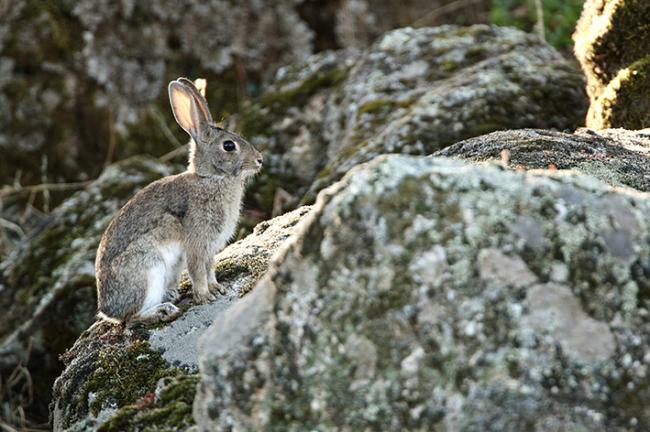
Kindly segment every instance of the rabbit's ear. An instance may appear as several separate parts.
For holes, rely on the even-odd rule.
[[[209,122],[212,122],[212,118],[209,110],[207,102],[204,96],[205,88],[208,85],[204,79],[197,79],[196,82],[201,82],[204,87],[202,92],[196,87],[195,83],[186,78],[182,77],[177,79],[177,81],[184,85],[191,91],[195,98],[199,107]]]
[[[206,117],[205,112],[199,107],[199,103],[196,99],[191,89],[178,81],[173,81],[169,83],[168,89],[172,110],[175,118],[179,125],[196,141],[201,131],[208,125],[209,117]]]

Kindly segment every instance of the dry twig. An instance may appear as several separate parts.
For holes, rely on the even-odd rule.
[[[416,26],[430,25],[434,24],[436,19],[443,15],[460,9],[464,7],[480,3],[483,0],[457,0],[434,9],[429,12],[420,18],[413,22],[413,25]]]

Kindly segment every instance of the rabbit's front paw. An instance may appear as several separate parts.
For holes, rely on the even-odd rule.
[[[208,291],[204,292],[194,292],[193,297],[195,303],[198,304],[213,303],[216,299],[216,295],[210,292],[211,291]]]
[[[217,293],[222,295],[226,295],[226,291],[225,287],[215,280],[209,282],[209,290],[212,294],[216,295]]]

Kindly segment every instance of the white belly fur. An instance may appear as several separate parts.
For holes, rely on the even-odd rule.
[[[182,268],[179,264],[184,261],[185,255],[181,243],[175,242],[158,246],[158,250],[160,261],[148,270],[148,278],[147,291],[143,305],[140,312],[147,310],[162,303],[169,285],[177,282],[179,274]]]

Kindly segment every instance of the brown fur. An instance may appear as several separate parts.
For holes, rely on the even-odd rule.
[[[212,121],[206,102],[190,81],[182,78],[169,84],[170,99],[176,120],[192,137],[188,169],[182,174],[166,177],[150,184],[139,192],[121,209],[103,234],[96,257],[96,268],[99,312],[103,317],[124,321],[156,321],[173,319],[180,312],[173,303],[178,297],[178,278],[186,262],[192,283],[194,300],[200,303],[214,301],[216,293],[222,291],[211,268],[212,258],[234,233],[240,209],[246,179],[260,169],[262,162],[260,153],[250,144],[237,135],[217,127]],[[225,141],[232,141],[236,148],[228,152],[224,145]]]

